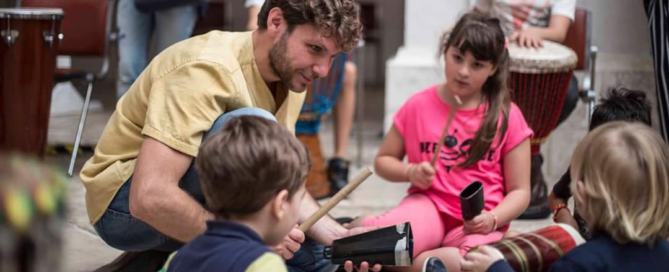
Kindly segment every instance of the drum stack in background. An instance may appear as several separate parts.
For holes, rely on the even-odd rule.
[[[35,156],[42,157],[46,146],[52,89],[56,60],[61,34],[61,23],[63,16],[63,11],[59,9],[16,8],[18,9],[0,9],[0,152],[19,152]]]
[[[543,41],[543,47],[538,49],[522,47],[515,43],[509,43],[509,52],[511,60],[508,86],[512,93],[513,99],[523,113],[528,125],[534,130],[534,136],[531,141],[532,155],[539,155],[540,149],[540,144],[546,140],[550,133],[556,126],[561,113],[572,76],[572,70],[576,67],[577,57],[573,50],[554,42]]]

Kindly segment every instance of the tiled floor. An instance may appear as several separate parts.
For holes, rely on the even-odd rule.
[[[62,271],[74,272],[83,271],[90,271],[110,261],[121,252],[105,245],[99,238],[90,224],[86,215],[84,195],[85,191],[77,175],[76,176],[70,179],[69,190],[69,210],[67,224],[65,231],[64,266]],[[402,199],[406,192],[407,184],[402,184],[386,182],[377,176],[373,175],[330,213],[334,216],[355,216],[367,213],[382,213],[397,204]],[[382,129],[382,109],[379,108],[383,100],[378,93],[370,93],[367,98],[371,105],[365,109],[366,119],[363,123],[364,130],[362,134],[363,143],[360,155],[362,159],[358,165],[357,159],[357,135],[354,130],[348,148],[348,157],[353,161],[352,178],[363,167],[371,167],[373,159],[381,142],[380,134]],[[49,134],[49,142],[53,144],[71,144],[78,120],[78,116],[52,118]],[[91,145],[95,143],[102,132],[109,116],[108,112],[90,114],[83,140],[83,145]],[[522,231],[533,230],[551,224],[550,219],[530,221],[513,221],[512,229]],[[333,153],[332,139],[332,124],[328,121],[323,128],[321,133],[324,152],[326,156]],[[46,159],[51,163],[66,168],[69,161],[69,155],[51,155]],[[75,171],[79,170],[83,164],[92,154],[85,153],[79,156]],[[546,178],[551,181],[557,180],[556,176]]]

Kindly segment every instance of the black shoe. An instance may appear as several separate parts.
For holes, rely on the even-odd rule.
[[[543,219],[549,217],[551,213],[550,207],[548,201],[548,193],[547,186],[542,173],[541,168],[543,162],[543,158],[540,154],[536,156],[531,157],[531,197],[529,206],[524,213],[519,216],[518,219]]]
[[[447,270],[445,266],[441,260],[436,257],[428,257],[423,264],[422,272],[447,272]]]
[[[146,271],[158,271],[163,267],[170,253],[168,252],[149,250],[150,251],[134,252],[125,252],[110,263],[93,271],[95,272],[123,272]]]
[[[335,219],[338,223],[342,225],[347,223],[351,223],[354,219],[355,218],[347,217],[341,217],[339,218],[335,218]]]
[[[332,158],[328,163],[327,175],[331,186],[330,195],[334,195],[335,194],[348,184],[348,178],[349,166],[350,162],[344,159],[340,158]]]

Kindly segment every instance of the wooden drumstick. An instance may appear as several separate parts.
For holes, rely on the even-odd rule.
[[[337,193],[318,210],[299,226],[299,229],[304,232],[305,232],[321,218],[324,216],[342,200],[355,189],[373,173],[368,167],[366,167],[352,180],[343,188]]]
[[[460,100],[459,96],[455,95],[454,97],[457,103],[457,107],[456,105],[452,105],[450,110],[449,111],[449,115],[444,129],[441,134],[439,142],[438,142],[436,150],[434,151],[435,153],[431,160],[430,164],[432,168],[434,168],[436,164],[437,158],[439,157],[440,151],[443,146],[447,133],[448,135],[448,130],[455,115],[458,106],[462,105],[462,101]]]

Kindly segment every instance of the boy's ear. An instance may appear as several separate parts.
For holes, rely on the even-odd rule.
[[[272,214],[277,220],[282,220],[285,215],[286,211],[286,208],[288,204],[288,191],[284,189],[285,190],[282,190],[273,198],[271,206]]]

